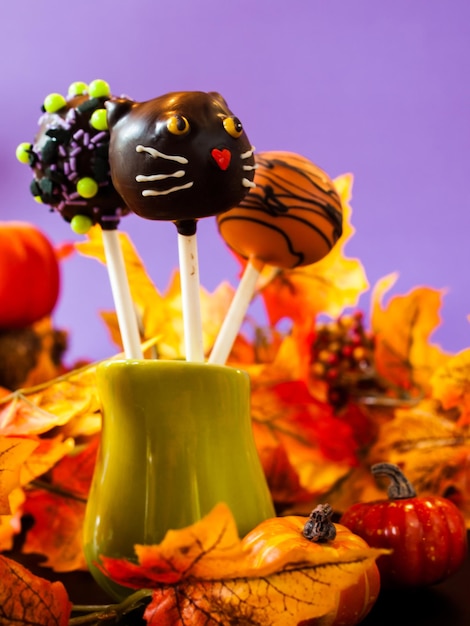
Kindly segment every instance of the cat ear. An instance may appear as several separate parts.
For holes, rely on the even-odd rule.
[[[217,92],[209,92],[208,95],[214,100],[223,108],[227,110],[230,110],[226,101],[222,96],[222,95]]]
[[[107,110],[107,115],[108,127],[111,128],[121,119],[126,115],[127,115],[135,103],[134,101],[126,98],[114,98],[105,102],[105,106]]]

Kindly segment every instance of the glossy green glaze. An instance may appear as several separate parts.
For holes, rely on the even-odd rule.
[[[233,512],[241,537],[246,534],[260,522],[275,515],[271,498],[254,442],[250,414],[250,385],[247,373],[230,367],[180,361],[137,360],[107,361],[97,368],[98,388],[103,408],[103,421],[101,445],[87,507],[84,529],[85,554],[92,573],[100,585],[118,599],[130,592],[116,585],[100,572],[94,565],[102,555],[135,560],[134,544],[159,544],[168,529],[179,529],[190,525],[206,514],[219,502],[225,501]]]

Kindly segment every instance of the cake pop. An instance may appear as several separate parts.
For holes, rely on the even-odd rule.
[[[76,82],[71,84],[66,97],[58,93],[48,94],[43,103],[43,113],[39,120],[39,130],[32,144],[23,142],[17,149],[17,158],[32,168],[34,175],[30,188],[35,199],[59,212],[66,222],[71,223],[72,227],[80,232],[97,223],[105,230],[116,229],[121,217],[130,212],[113,186],[110,175],[108,157],[109,143],[105,104],[110,97],[109,85],[104,80],[96,80],[91,83]]]
[[[35,199],[60,214],[76,233],[85,234],[94,224],[99,224],[102,230],[108,271],[125,352],[129,358],[142,358],[138,327],[116,230],[121,218],[130,212],[112,184],[109,168],[109,135],[105,105],[110,97],[109,84],[99,78],[88,85],[83,82],[71,83],[66,97],[58,93],[49,94],[44,101],[37,134],[33,143],[23,143],[18,146],[16,154],[19,161],[29,165],[33,171],[33,179],[30,188]]]
[[[110,164],[112,180],[128,207],[141,217],[152,220],[172,221],[177,227],[183,309],[186,356],[188,360],[203,361],[202,325],[200,320],[199,283],[196,237],[196,225],[198,219],[219,214],[237,205],[254,184],[254,151],[239,120],[229,109],[224,99],[217,92],[189,92],[174,92],[140,103],[125,99],[112,100],[106,103],[110,133]]]
[[[233,209],[216,218],[219,232],[229,247],[246,259],[258,259],[267,264],[287,269],[312,264],[327,255],[342,233],[342,212],[341,201],[332,181],[326,173],[306,158],[294,153],[273,151],[256,154],[255,188]]]
[[[306,158],[295,153],[276,151],[260,153],[256,155],[255,187],[243,198],[237,207],[217,216],[217,223],[220,234],[231,249],[248,261],[245,271],[210,355],[209,362],[221,365],[227,359],[253,294],[260,272],[266,263],[286,270],[315,263],[327,255],[342,234],[342,208],[341,201],[333,182],[325,172]]]

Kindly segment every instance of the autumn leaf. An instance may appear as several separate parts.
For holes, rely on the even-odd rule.
[[[74,446],[74,442],[70,437],[65,440],[59,435],[56,437],[52,437],[45,439],[36,438],[37,447],[23,463],[21,469],[20,480],[22,485],[26,485],[47,472],[57,464],[62,458],[73,450]]]
[[[62,582],[50,582],[34,575],[22,566],[14,561],[0,555],[0,579],[2,583],[0,587],[0,624],[13,624],[35,626],[68,626],[72,606]]]
[[[170,277],[169,283],[164,293],[160,293],[152,281],[142,261],[130,239],[125,233],[118,233],[122,250],[132,298],[138,313],[143,341],[159,337],[156,346],[156,354],[149,355],[169,359],[183,358],[184,354],[184,340],[180,277],[179,271],[173,271]],[[212,294],[200,286],[201,315],[203,319],[203,347],[206,354],[210,351],[233,296],[233,288],[225,281]],[[79,253],[98,259],[101,263],[106,263],[100,227],[94,227],[87,233],[88,240],[75,244]],[[114,311],[103,311],[101,315],[109,330],[112,339],[118,346],[122,346],[121,337],[117,317]]]
[[[34,439],[4,436],[0,436],[0,515],[7,515],[11,513],[9,501],[9,496],[12,491],[20,485],[20,474],[24,463],[31,455],[39,443]]]
[[[26,497],[23,507],[23,514],[32,516],[34,523],[27,533],[22,550],[25,554],[34,553],[44,555],[47,559],[40,565],[52,568],[55,572],[64,572],[87,569],[83,551],[83,542],[82,533],[86,502],[93,474],[100,436],[95,436],[88,443],[77,446],[67,455],[62,457],[51,470],[47,480],[34,482],[36,488],[26,489]]]
[[[0,515],[0,552],[8,551],[13,549],[15,536],[21,532],[22,524],[22,507],[25,497],[24,492],[22,488],[17,488],[10,492],[8,500],[11,512],[7,515]]]
[[[343,234],[327,256],[316,263],[291,270],[284,270],[266,266],[261,275],[260,288],[270,322],[274,326],[283,318],[288,318],[300,326],[308,323],[320,313],[334,317],[338,315],[347,307],[355,306],[361,294],[367,290],[369,285],[363,268],[359,260],[346,257],[344,253],[345,245],[354,232],[350,221],[351,209],[349,204],[353,180],[351,175],[344,175],[333,180],[343,204]]]
[[[386,307],[383,303],[384,294],[396,283],[397,274],[391,274],[378,281],[373,290],[372,297],[371,326],[375,336],[376,346],[374,351],[375,363],[378,372],[390,385],[406,391],[415,396],[428,393],[430,377],[436,368],[444,363],[450,357],[438,347],[430,342],[430,337],[441,322],[439,312],[442,302],[442,292],[425,287],[416,288],[407,294],[392,297]]]
[[[86,501],[71,497],[64,494],[50,492],[40,489],[35,489],[28,492],[23,508],[24,515],[30,515],[34,520],[34,526],[27,534],[21,551],[26,554],[40,554],[46,557],[45,561],[41,562],[41,566],[52,568],[55,572],[66,572],[87,569],[82,543],[82,532]]]
[[[160,544],[152,546],[136,546],[137,564],[121,559],[103,558],[101,568],[119,584],[136,588],[148,587],[154,590],[153,598],[144,615],[149,625],[163,623],[172,626],[230,623],[246,623],[263,626],[295,624],[304,620],[322,617],[333,611],[337,605],[340,591],[353,584],[380,553],[367,547],[357,547],[341,554],[335,547],[313,545],[299,533],[294,535],[294,548],[280,552],[271,558],[261,557],[255,543],[239,539],[234,519],[228,507],[221,503],[200,521],[189,527],[179,530],[169,530]]]
[[[81,369],[73,371],[48,382],[32,388],[18,390],[0,399],[0,432],[4,434],[21,435],[42,434],[58,426],[62,426],[78,417],[89,416],[95,416],[99,409],[99,401],[96,389],[95,376],[96,364],[92,364]]]
[[[452,498],[464,513],[470,528],[470,493],[468,487],[470,479],[470,430],[466,427],[462,428],[445,416],[440,415],[435,401],[428,399],[411,408],[395,410],[394,418],[381,425],[378,437],[368,456],[369,464],[384,461],[398,465],[406,475],[418,493],[424,495],[439,495]]]
[[[458,426],[465,426],[470,425],[470,349],[467,349],[450,358],[447,362],[435,371],[431,378],[432,396],[441,402],[444,410],[458,409]]]

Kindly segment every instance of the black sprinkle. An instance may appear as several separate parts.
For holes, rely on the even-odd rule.
[[[66,144],[69,142],[71,135],[71,131],[67,129],[59,127],[55,127],[57,128],[52,128],[47,130],[45,134],[50,137],[57,140],[59,143]]]
[[[102,101],[98,98],[92,98],[88,100],[86,100],[78,106],[76,108],[77,111],[82,114],[91,111],[93,111],[98,108],[102,108]]]
[[[52,163],[57,160],[58,149],[58,145],[55,139],[49,139],[44,145],[41,150],[43,164],[48,164]]]
[[[39,186],[37,181],[34,178],[30,185],[30,190],[33,196],[36,197],[41,195],[41,190]]]
[[[39,182],[39,186],[43,194],[48,196],[52,196],[54,185],[52,180],[46,177],[43,177]]]

